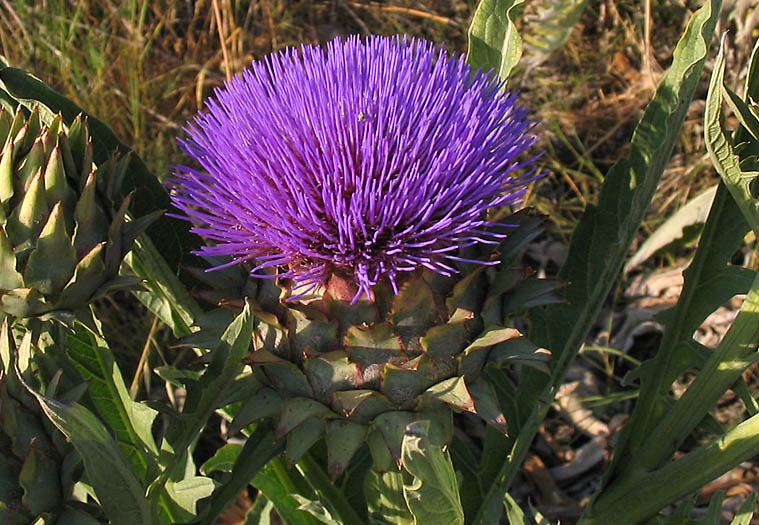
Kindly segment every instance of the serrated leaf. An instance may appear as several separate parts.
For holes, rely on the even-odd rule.
[[[759,177],[759,172],[753,171],[742,171],[741,166],[741,159],[736,153],[731,137],[729,137],[724,125],[722,114],[723,91],[726,47],[726,35],[723,35],[718,56],[716,58],[707,96],[704,120],[704,132],[707,149],[713,164],[727,187],[735,199],[746,220],[755,232],[759,232],[759,204],[752,193],[751,186],[753,180]]]
[[[430,523],[464,524],[464,515],[459,495],[456,475],[449,455],[439,447],[430,444],[428,439],[429,423],[425,421],[417,421],[407,426],[403,436],[402,455],[404,469],[414,476],[412,483],[404,482],[403,493],[408,506],[415,519],[415,525],[422,525]]]
[[[469,38],[467,61],[475,70],[481,67],[485,72],[493,69],[501,79],[507,79],[521,57],[522,51],[522,40],[517,31],[514,22],[521,10],[524,0],[483,0],[479,3],[472,19],[468,34]]]

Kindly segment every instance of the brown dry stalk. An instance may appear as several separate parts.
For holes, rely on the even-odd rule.
[[[217,0],[212,0],[212,6],[220,41],[226,80],[229,81],[232,79],[232,72],[229,60],[225,34],[221,14]]]
[[[366,3],[355,1],[350,1],[349,5],[356,8],[371,9],[382,12],[389,13],[395,13],[418,17],[425,18],[456,27],[460,27],[459,23],[447,17],[437,15],[416,9],[390,5],[386,5],[373,2]]]

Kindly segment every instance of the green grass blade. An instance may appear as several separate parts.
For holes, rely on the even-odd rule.
[[[519,13],[524,0],[481,0],[474,14],[469,30],[469,43],[467,57],[467,61],[475,70],[481,68],[485,71],[494,70],[500,78],[507,79],[513,69],[520,60],[522,53],[522,40],[513,21]]]
[[[567,260],[559,276],[570,283],[566,290],[567,304],[550,306],[533,312],[533,323],[530,334],[535,343],[550,349],[557,358],[550,380],[538,372],[525,371],[519,384],[533,388],[533,381],[545,386],[539,398],[519,396],[525,408],[525,423],[512,449],[511,461],[504,465],[494,480],[475,523],[484,525],[487,509],[502,506],[503,496],[524,458],[555,393],[588,333],[605,299],[618,276],[630,246],[669,159],[700,77],[721,6],[721,0],[709,0],[693,15],[675,50],[672,65],[663,78],[633,135],[629,157],[619,161],[611,169],[602,188],[598,206],[589,206],[573,235]]]
[[[751,494],[741,506],[736,513],[733,520],[731,521],[730,525],[750,525],[751,521],[753,517],[756,504],[756,493],[753,489]]]

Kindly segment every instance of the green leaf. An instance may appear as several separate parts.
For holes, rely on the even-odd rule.
[[[111,436],[106,428],[89,410],[78,404],[64,404],[41,395],[26,387],[37,398],[45,414],[56,427],[70,440],[82,459],[88,480],[111,523],[115,525],[151,524],[152,520],[149,508],[142,488],[129,463],[122,453],[117,442]]]
[[[467,62],[475,69],[482,68],[485,72],[493,69],[501,79],[507,79],[521,57],[522,51],[522,40],[517,31],[514,21],[519,14],[524,0],[481,0],[474,14],[469,30],[469,46],[467,56]]]
[[[428,438],[430,423],[426,421],[417,421],[408,426],[404,434],[402,449],[403,467],[415,477],[411,483],[404,483],[403,492],[408,506],[415,519],[415,524],[420,525],[431,523],[464,524],[464,515],[459,495],[456,475],[449,455],[439,447],[430,444]]]
[[[370,519],[374,523],[384,523],[396,525],[408,525],[414,523],[414,518],[410,512],[403,494],[403,473],[396,470],[380,473],[372,469],[368,472],[365,483],[365,493]]]
[[[298,509],[307,512],[313,516],[319,521],[328,525],[343,525],[334,519],[326,507],[321,502],[308,499],[298,494],[292,494],[291,496],[300,504]]]
[[[509,493],[506,493],[504,497],[504,505],[508,521],[510,525],[532,525],[530,521],[514,499]]]
[[[345,525],[363,525],[366,521],[361,518],[346,497],[343,491],[339,489],[327,475],[319,463],[316,462],[310,454],[306,453],[297,465],[297,469],[308,483],[324,505],[328,507],[331,513],[337,520]]]
[[[547,2],[536,2],[529,6],[533,16],[528,17],[526,12],[523,35],[526,51],[525,60],[533,67],[542,63],[567,42],[574,28],[579,21],[588,4],[587,0],[551,0]]]
[[[228,468],[229,463],[233,461],[230,471],[231,475],[213,494],[209,505],[204,509],[200,523],[205,524],[215,523],[217,518],[223,511],[251,482],[254,478],[269,461],[281,453],[284,448],[284,443],[280,440],[275,440],[273,432],[264,426],[260,426],[247,440],[243,447],[238,445],[231,449],[229,443],[222,450],[226,449],[222,456],[218,453],[201,467],[202,471],[213,468]]]
[[[704,132],[707,149],[713,164],[736,201],[747,221],[756,234],[759,230],[759,203],[753,194],[751,186],[754,179],[759,176],[759,172],[753,171],[743,171],[740,164],[742,160],[736,152],[732,140],[725,129],[722,108],[726,45],[726,34],[721,41],[720,52],[716,58],[707,96],[704,120]]]
[[[725,490],[719,490],[711,499],[707,511],[704,517],[704,522],[710,524],[717,524],[721,522],[722,505],[724,500],[725,494]]]
[[[163,492],[162,487],[177,474],[177,467],[184,464],[183,458],[187,457],[188,449],[197,438],[216,409],[221,407],[227,391],[242,368],[242,360],[250,350],[253,327],[253,317],[250,306],[246,304],[243,310],[222,334],[219,347],[211,354],[211,362],[197,383],[188,385],[188,394],[182,415],[181,423],[170,427],[165,440],[170,445],[160,452],[159,462],[167,467],[148,489],[148,496],[153,499]]]
[[[272,525],[272,515],[276,514],[274,504],[260,492],[256,497],[252,505],[246,514],[244,525]]]
[[[753,489],[751,494],[744,502],[738,510],[730,524],[731,525],[750,525],[752,519],[754,514],[757,500],[756,493]]]
[[[313,493],[300,490],[293,478],[299,473],[289,471],[281,459],[277,458],[267,464],[253,479],[252,484],[262,492],[268,500],[272,502],[283,522],[289,525],[314,525],[318,523],[310,514],[300,510],[297,501],[290,495],[297,493],[308,497]]]
[[[166,492],[171,500],[184,514],[179,516],[179,520],[185,521],[193,519],[197,513],[197,505],[198,501],[209,496],[214,493],[215,485],[212,479],[206,477],[196,476],[191,476],[178,481],[170,480],[166,485]]]
[[[146,235],[142,235],[137,238],[134,248],[125,259],[136,275],[144,281],[145,292],[139,291],[133,292],[136,297],[168,326],[172,329],[173,334],[177,337],[185,336],[191,333],[190,328],[202,311],[196,300],[190,296],[176,272],[164,263],[159,252],[155,247],[151,239]]]
[[[738,95],[726,86],[723,85],[723,97],[745,130],[750,134],[754,141],[759,141],[759,121],[746,103],[738,97]]]
[[[105,340],[77,322],[74,331],[67,334],[68,344],[67,355],[84,379],[90,383],[88,390],[95,406],[103,419],[110,427],[116,436],[122,451],[128,457],[133,469],[142,481],[146,482],[149,468],[155,466],[158,449],[152,434],[152,425],[158,413],[150,407],[131,399],[121,373]]]
[[[60,481],[59,470],[55,455],[44,446],[40,446],[34,438],[30,444],[20,472],[18,476],[18,482],[24,492],[21,502],[34,514],[39,514],[53,510],[60,505],[62,497],[62,489]]]
[[[583,343],[620,271],[626,255],[670,157],[701,75],[721,6],[721,0],[708,0],[692,17],[675,50],[671,67],[664,76],[633,135],[629,156],[616,163],[607,174],[597,205],[588,207],[572,237],[567,260],[558,277],[571,284],[565,289],[566,304],[543,307],[531,311],[532,326],[530,331],[532,342],[551,350],[556,359],[550,376],[528,369],[523,371],[517,397],[520,401],[522,429],[511,428],[518,437],[507,460],[493,478],[483,479],[483,485],[490,487],[474,524],[485,525],[488,509],[502,509],[503,496],[514,477],[551,404],[550,399],[563,380],[580,347]],[[548,398],[541,402],[540,395]]]
[[[643,243],[625,265],[623,272],[626,274],[645,261],[659,250],[682,238],[685,234],[686,228],[701,223],[705,222],[717,191],[717,186],[715,185],[696,196],[664,221]]]
[[[483,491],[480,482],[478,471],[478,462],[467,445],[455,434],[449,449],[459,483],[459,492],[465,516],[465,520],[468,524],[475,515],[482,498]],[[501,438],[503,435],[496,432]]]
[[[243,448],[243,445],[236,443],[227,443],[216,451],[212,457],[207,460],[200,468],[200,472],[204,474],[208,474],[215,471],[231,472],[233,467]]]

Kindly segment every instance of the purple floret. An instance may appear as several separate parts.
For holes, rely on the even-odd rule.
[[[492,75],[472,71],[462,57],[451,57],[424,40],[376,37],[335,39],[325,49],[308,45],[275,53],[256,63],[213,94],[206,107],[186,128],[188,139],[179,141],[183,149],[202,166],[203,171],[180,166],[171,180],[173,203],[197,224],[192,231],[214,242],[198,251],[203,256],[232,256],[233,262],[256,261],[252,276],[270,277],[265,268],[278,267],[280,277],[292,278],[298,290],[308,289],[325,282],[334,271],[353,277],[360,293],[371,295],[372,286],[387,278],[397,294],[399,274],[425,267],[447,276],[454,273],[459,248],[476,243],[499,243],[499,236],[489,232],[485,213],[488,207],[519,204],[534,173],[517,175],[515,171],[534,160],[517,160],[535,141],[525,109],[518,105],[515,94],[506,93]]]

